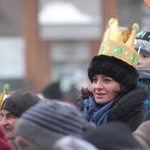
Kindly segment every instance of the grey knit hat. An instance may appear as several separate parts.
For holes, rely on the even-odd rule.
[[[47,148],[51,148],[54,143],[57,140],[67,135],[73,135],[78,137],[82,137],[85,132],[89,129],[89,124],[81,112],[74,107],[68,104],[66,104],[57,100],[52,100],[50,101],[45,101],[41,102],[34,106],[23,114],[17,123],[15,130],[15,134],[23,137],[38,147],[45,149]]]
[[[149,29],[143,30],[142,30],[136,35],[135,40],[135,49],[141,53],[141,54],[145,54],[150,55],[150,27]]]
[[[26,89],[19,89],[21,90],[17,90],[11,95],[7,98],[6,98],[2,104],[2,106],[1,110],[4,109],[8,110],[9,111],[15,115],[15,116],[20,117],[22,113],[32,106],[39,102],[41,100],[40,97],[37,96],[37,95]]]

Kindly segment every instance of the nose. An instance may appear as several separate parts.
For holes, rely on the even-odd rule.
[[[142,61],[140,56],[139,55],[138,62],[138,66],[141,65]]]
[[[95,89],[100,90],[104,88],[103,83],[100,81],[98,81],[95,85]]]

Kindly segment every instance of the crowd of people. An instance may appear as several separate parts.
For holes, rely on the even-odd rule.
[[[133,30],[125,42],[124,39],[127,34],[123,34],[124,30],[120,29],[119,24],[117,19],[111,18],[109,21],[109,26],[105,33],[101,43],[98,55],[92,58],[87,71],[88,77],[91,84],[90,88],[82,88],[78,98],[74,101],[55,99],[42,96],[27,89],[20,89],[13,91],[8,91],[0,97],[0,149],[3,150],[150,150],[150,91],[149,93],[150,86],[150,29],[139,31],[139,27],[137,23],[133,24]]]

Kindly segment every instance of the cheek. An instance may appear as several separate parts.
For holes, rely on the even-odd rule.
[[[1,123],[2,118],[1,114],[0,117],[0,121]]]
[[[146,63],[147,68],[150,68],[150,57],[149,59]]]
[[[9,124],[13,127],[15,127],[18,120],[19,119],[11,119],[13,120],[9,120]]]
[[[119,86],[115,88],[115,92],[120,92],[121,91],[121,87]]]
[[[116,97],[118,95],[119,91],[120,90],[113,90],[112,93],[113,97]]]
[[[121,90],[120,84],[117,84],[111,87],[110,86],[110,90],[113,92],[111,93],[117,94],[122,91]]]
[[[94,87],[93,83],[89,89],[89,91],[94,92],[95,86]]]

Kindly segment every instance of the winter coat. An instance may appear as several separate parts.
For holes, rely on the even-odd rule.
[[[138,84],[141,85],[147,85],[148,89],[149,87],[149,91],[150,91],[150,68],[139,68],[141,69],[137,69],[139,74],[139,80]],[[148,98],[144,101],[145,107],[145,113],[150,110],[150,92],[149,93],[149,94]]]
[[[138,83],[139,85],[143,85],[144,84],[145,86],[146,84],[149,89],[150,90],[150,78],[145,79],[147,78],[143,79],[145,78],[141,79],[140,78]],[[145,112],[148,112],[150,109],[150,93],[149,91],[149,94],[148,98],[144,101],[145,107]]]
[[[114,100],[111,111],[110,111],[108,116],[107,118],[107,122],[112,121],[119,121],[124,123],[133,131],[141,124],[144,116],[144,103],[143,103],[145,99],[147,99],[149,91],[147,86],[145,85],[139,85],[141,86],[137,86],[137,88],[123,96],[124,97],[119,97]],[[76,102],[76,106],[78,107],[80,111],[83,111],[84,109],[84,98],[81,96]]]

